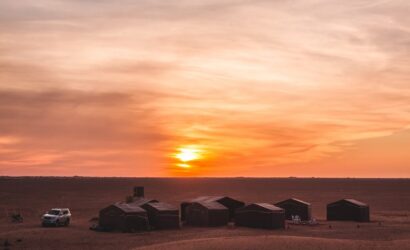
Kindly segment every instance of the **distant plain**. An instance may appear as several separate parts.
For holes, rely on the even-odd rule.
[[[0,177],[0,245],[7,239],[12,245],[10,249],[136,249],[214,249],[272,249],[314,249],[410,249],[410,179],[357,179],[281,178],[94,178],[74,177],[70,178],[50,177]],[[132,187],[138,185],[145,186],[145,196],[176,205],[184,200],[202,195],[228,195],[247,203],[256,202],[274,203],[292,196],[312,203],[313,215],[320,222],[319,226],[303,226],[291,225],[287,230],[261,230],[235,227],[203,228],[183,227],[179,230],[157,231],[130,234],[116,233],[100,233],[89,230],[90,219],[97,216],[100,209],[116,201],[123,201],[127,195],[131,195]],[[354,198],[370,204],[371,223],[343,222],[326,222],[326,204],[342,198]],[[40,215],[52,207],[69,207],[73,213],[72,225],[67,228],[40,228]],[[11,223],[9,216],[13,212],[21,212],[25,221],[20,224]]]

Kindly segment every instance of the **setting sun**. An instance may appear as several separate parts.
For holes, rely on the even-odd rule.
[[[196,160],[200,158],[200,150],[192,148],[180,148],[179,151],[180,152],[175,155],[175,157],[178,159],[183,162],[188,162],[194,160]]]

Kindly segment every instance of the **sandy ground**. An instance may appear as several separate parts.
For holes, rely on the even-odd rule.
[[[410,249],[410,180],[348,179],[261,179],[242,178],[222,179],[158,179],[146,178],[142,179],[120,178],[0,178],[0,250],[5,239],[12,244],[9,249],[166,249],[354,249]],[[183,200],[201,195],[228,195],[246,202],[276,202],[289,197],[295,197],[311,202],[313,207],[313,214],[321,224],[317,226],[303,226],[291,225],[287,230],[267,230],[240,228],[231,226],[216,228],[196,228],[184,227],[180,230],[158,231],[131,234],[113,233],[100,233],[88,230],[90,218],[97,216],[99,209],[116,201],[124,200],[134,185],[144,185],[146,189],[146,197],[154,198],[177,205]],[[341,198],[355,198],[368,203],[371,207],[371,223],[341,222],[325,222],[325,204]],[[40,228],[40,217],[43,212],[52,207],[69,207],[73,214],[72,226],[66,228]],[[12,224],[7,216],[14,211],[19,211],[24,217],[24,223]]]

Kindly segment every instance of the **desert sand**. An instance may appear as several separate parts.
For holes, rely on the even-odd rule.
[[[270,178],[262,179],[250,178],[186,179],[168,178],[91,178],[75,177],[71,178],[9,177],[1,177],[0,182],[0,245],[7,239],[12,244],[9,249],[410,249],[410,179],[330,179]],[[103,233],[89,230],[90,219],[97,216],[100,209],[114,202],[123,200],[132,193],[132,187],[138,185],[145,186],[145,196],[178,205],[181,201],[201,195],[228,195],[246,202],[265,202],[272,203],[291,197],[299,198],[312,203],[313,215],[320,222],[318,226],[291,225],[285,230],[267,230],[243,228],[229,226],[216,228],[201,228],[183,227],[179,230],[155,231],[136,233]],[[345,222],[326,222],[326,204],[342,198],[354,198],[370,204],[372,223]],[[41,228],[40,217],[44,212],[53,207],[69,207],[73,215],[72,224],[67,228]],[[12,212],[20,212],[24,218],[24,223],[12,223],[9,216]]]

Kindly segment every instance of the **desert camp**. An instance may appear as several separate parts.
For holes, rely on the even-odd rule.
[[[280,202],[275,203],[275,206],[279,207],[285,210],[285,216],[287,220],[292,220],[292,216],[297,216],[303,221],[307,221],[311,220],[311,204],[302,200],[294,198],[289,198],[291,199],[287,199]]]
[[[162,202],[154,202],[152,203],[147,203],[141,206],[141,207],[147,211],[150,226],[151,226],[155,229],[175,229],[180,227],[180,223],[179,212],[178,208],[170,204]]]
[[[130,232],[148,230],[149,225],[147,212],[136,204],[130,203],[119,202],[109,206],[99,211],[99,226],[109,231],[115,231]]]
[[[239,208],[236,212],[235,217],[235,225],[240,226],[256,228],[273,229],[281,229],[285,228],[285,212],[283,209],[267,203],[255,203],[244,206],[246,207]]]
[[[144,193],[144,187],[134,187],[133,199],[127,198],[127,202],[118,202],[100,210],[99,224],[97,228],[107,230],[114,230],[126,232],[153,229],[176,229],[180,228],[182,222],[189,226],[200,227],[215,227],[228,225],[230,222],[237,226],[242,227],[273,229],[283,229],[286,225],[286,220],[288,220],[293,224],[300,224],[317,225],[316,220],[313,219],[310,203],[294,198],[287,199],[274,204],[268,203],[254,203],[244,206],[245,203],[226,196],[202,196],[180,204],[181,210],[179,211],[177,207],[171,204],[153,199],[146,199]],[[353,199],[343,199],[327,205],[327,220],[348,220],[364,222],[369,221],[369,206],[366,204]]]
[[[243,202],[227,196],[201,196],[194,199],[188,201],[182,202],[180,206],[181,212],[181,220],[185,222],[185,218],[186,208],[191,204],[197,202],[216,202],[228,208],[229,212],[229,220],[233,220],[235,214],[235,210],[245,205],[245,203]]]
[[[200,202],[195,202],[186,207],[186,224],[191,226],[208,227],[214,227],[227,225],[229,221],[229,210],[224,206],[216,202],[208,201],[198,201]]]
[[[149,230],[150,228],[159,229],[179,228],[179,212],[177,208],[169,204],[153,199],[148,199],[144,198],[144,187],[138,186],[133,188],[133,195],[127,197],[125,202],[117,202],[107,207],[100,210],[99,214],[98,225],[94,225],[91,229],[99,231],[114,231],[131,232]]]
[[[338,220],[343,221],[347,221],[370,222],[370,212],[369,205],[357,200],[353,199],[344,199],[331,203],[327,205],[327,220],[332,221]]]

